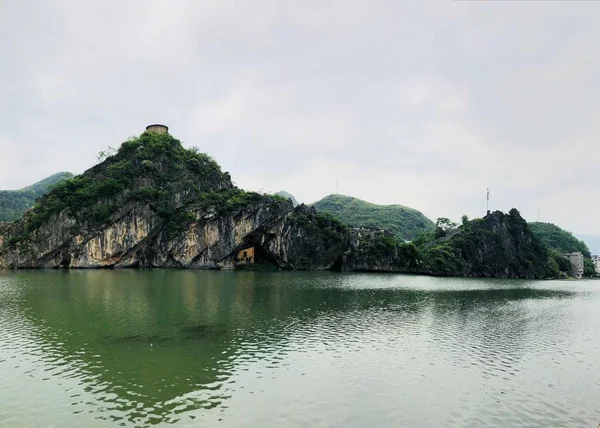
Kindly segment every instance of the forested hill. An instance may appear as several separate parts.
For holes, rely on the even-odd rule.
[[[438,219],[435,229],[420,236],[414,243],[422,259],[420,265],[423,272],[435,275],[452,276],[541,279],[558,277],[560,268],[554,256],[528,225],[517,210],[513,208],[506,214],[499,211],[494,211],[483,218],[479,218],[457,225],[445,219]],[[555,257],[569,264],[562,256]]]
[[[227,269],[269,266],[291,270],[406,271],[415,267],[416,256],[413,245],[399,244],[385,233],[352,229],[326,213],[318,213],[314,208],[303,205],[294,208],[291,200],[284,197],[248,192],[234,186],[229,175],[209,156],[194,149],[186,149],[179,140],[164,132],[147,131],[138,136],[123,142],[117,151],[79,176],[63,181],[37,200],[35,205],[18,220],[11,223],[0,223],[0,268],[120,268],[151,267],[206,269]],[[240,260],[239,253],[253,248],[253,260]]]
[[[73,174],[66,172],[60,172],[44,179],[34,184],[19,190],[8,190],[0,191],[0,222],[6,222],[15,220],[21,217],[26,210],[34,205],[35,200],[39,197],[45,194],[55,185],[65,180],[73,177]]]
[[[336,194],[328,196],[312,204],[319,211],[328,213],[348,224],[354,226],[364,226],[375,227],[390,230],[399,240],[415,240],[420,233],[434,228],[434,223],[417,210],[400,205],[378,205],[348,196]]]
[[[561,253],[574,252],[582,252],[586,258],[590,258],[590,252],[587,246],[583,241],[579,240],[571,233],[551,223],[537,222],[530,222],[529,226],[533,233],[550,249]]]
[[[458,225],[444,218],[438,219],[436,226],[419,211],[399,205],[382,206],[341,195],[331,195],[309,207],[303,204],[295,208],[289,198],[243,191],[233,184],[230,176],[209,156],[194,149],[187,149],[170,134],[148,131],[122,143],[117,151],[80,175],[56,184],[16,221],[0,224],[0,268],[151,268],[234,269],[257,268],[268,265],[283,269],[308,270],[402,272],[454,276],[517,278],[553,278],[571,268],[565,258],[552,253],[515,209],[506,214],[498,212]],[[48,189],[58,176],[24,189],[34,197]],[[239,258],[239,253],[252,248],[256,267]],[[572,247],[560,247],[567,251],[578,250]]]

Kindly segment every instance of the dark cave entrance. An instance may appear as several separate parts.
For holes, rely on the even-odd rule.
[[[337,258],[329,269],[330,271],[337,272],[341,272],[342,270],[343,260],[341,256],[338,259]]]
[[[264,242],[261,235],[254,236],[247,236],[243,244],[236,250],[233,260],[236,269],[263,270],[279,270],[281,267],[277,257],[265,248],[260,242]],[[271,238],[269,235],[267,238]]]

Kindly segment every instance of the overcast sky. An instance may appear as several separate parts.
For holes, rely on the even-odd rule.
[[[457,220],[463,212],[473,217],[486,214],[486,187],[492,187],[491,208],[505,211],[516,206],[527,219],[536,220],[538,206],[543,220],[556,223],[574,232],[600,233],[600,182],[597,177],[600,153],[600,2],[482,1],[270,0],[266,1],[192,0],[157,1],[0,0],[0,189],[19,188],[59,171],[80,173],[95,163],[97,153],[142,132],[147,123],[162,122],[187,146],[196,146],[215,158],[241,188],[269,191],[287,190],[303,202],[312,202],[335,192],[338,178],[340,192],[376,203],[410,205],[433,219],[444,215]]]

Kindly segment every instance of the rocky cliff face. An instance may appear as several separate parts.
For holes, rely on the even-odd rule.
[[[314,209],[303,206],[293,209],[291,202],[284,202],[265,196],[261,200],[225,213],[213,208],[194,212],[194,217],[175,235],[169,233],[164,221],[146,206],[127,206],[114,221],[102,228],[82,230],[76,234],[70,233],[76,221],[66,213],[61,213],[42,226],[30,237],[0,252],[0,266],[10,268],[54,268],[161,267],[207,269],[232,269],[235,255],[244,248],[255,247],[259,261],[271,263],[283,269],[306,270],[357,270],[404,271],[407,263],[396,249],[383,250],[384,257],[370,251],[372,244],[368,238],[358,238],[357,233],[346,229],[334,220],[320,218]],[[17,228],[18,224],[9,228],[8,237]]]
[[[235,187],[229,176],[207,155],[184,149],[180,142],[169,135],[146,132],[139,137],[123,143],[117,153],[79,176],[61,183],[46,195],[17,222],[0,224],[0,268],[104,268],[161,267],[207,269],[234,269],[236,255],[245,248],[254,247],[256,262],[272,264],[284,269],[306,270],[387,271],[466,276],[526,278],[544,278],[556,275],[558,269],[549,262],[547,249],[531,232],[516,210],[506,214],[495,212],[482,219],[473,220],[444,237],[428,232],[432,238],[417,246],[410,244],[399,244],[391,233],[379,229],[351,228],[329,215],[303,205],[294,208],[289,199],[246,192]]]
[[[243,248],[255,247],[257,260],[271,263],[286,269],[403,271],[410,263],[399,245],[377,247],[377,239],[351,229],[327,215],[318,214],[314,209],[302,205],[294,209],[291,202],[282,198],[244,192],[234,187],[227,173],[222,173],[217,164],[205,155],[184,149],[178,141],[165,134],[144,133],[139,138],[123,143],[117,154],[79,176],[65,182],[45,196],[18,222],[0,225],[0,268],[72,268],[167,267],[209,269],[234,268],[234,258]]]
[[[529,228],[526,222],[515,208],[507,214],[496,211],[481,219],[472,220],[447,236],[428,243],[422,250],[424,261],[419,270],[427,273],[439,275],[508,278],[543,278],[556,277],[558,273],[557,267],[553,265],[548,250]]]

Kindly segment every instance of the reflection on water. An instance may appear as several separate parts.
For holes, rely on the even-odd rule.
[[[540,282],[439,279],[414,276],[318,273],[202,272],[157,270],[147,271],[0,272],[0,379],[0,426],[83,425],[114,423],[128,426],[162,424],[190,425],[219,422],[220,426],[439,426],[591,426],[598,423],[595,405],[600,401],[600,368],[596,361],[600,345],[595,338],[600,328],[600,299],[594,282]]]

